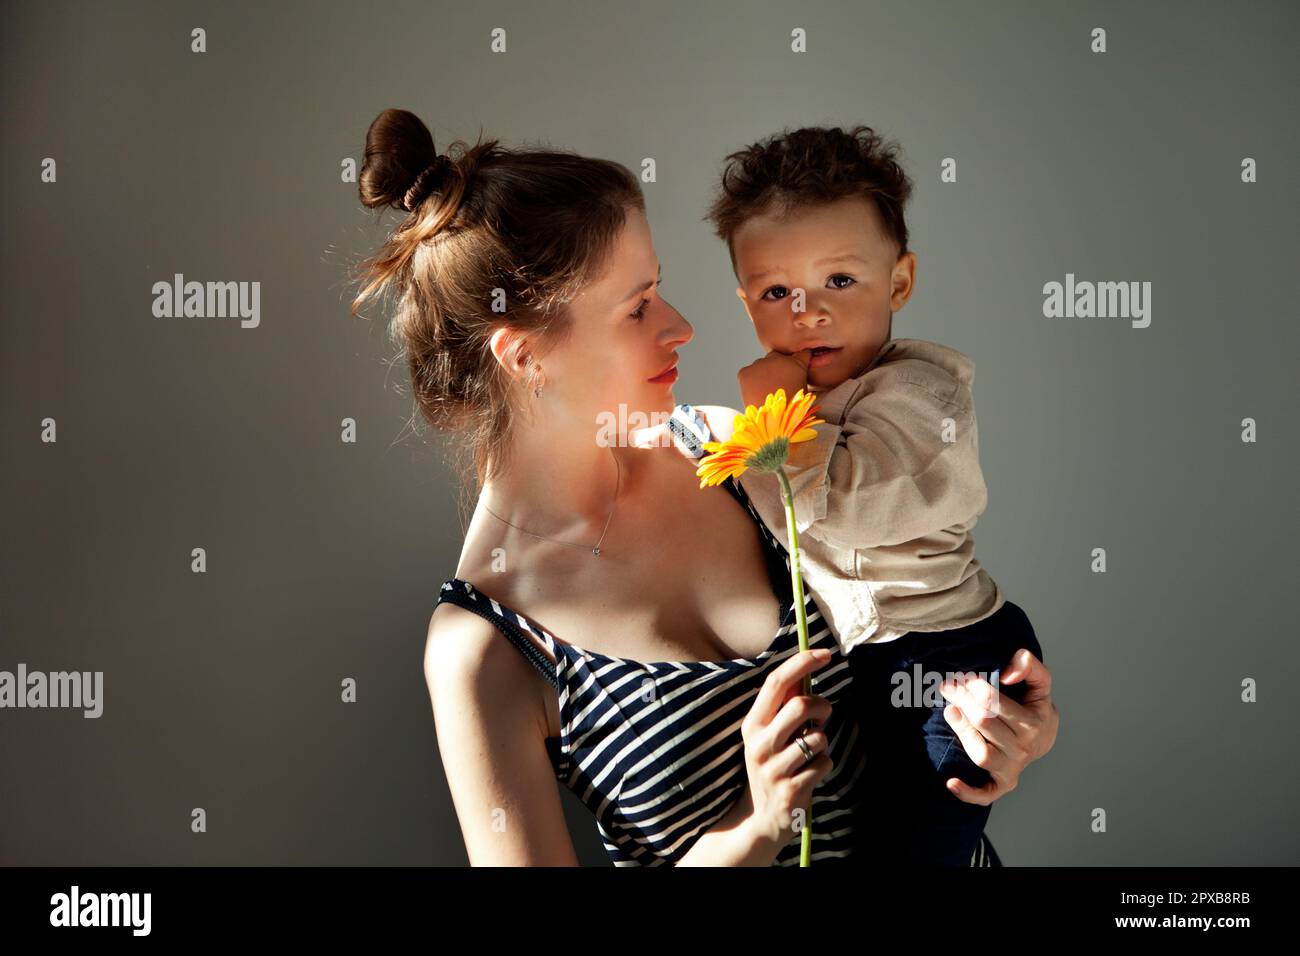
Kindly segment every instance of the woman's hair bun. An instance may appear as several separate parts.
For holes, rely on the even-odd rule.
[[[368,207],[388,205],[409,212],[431,192],[437,189],[454,160],[437,152],[430,131],[416,115],[406,110],[389,108],[381,112],[371,124],[367,132],[363,165],[359,177],[359,193],[362,204]]]
[[[443,182],[448,169],[454,162],[449,156],[440,154],[416,177],[412,185],[405,191],[401,205],[403,209],[410,211]]]

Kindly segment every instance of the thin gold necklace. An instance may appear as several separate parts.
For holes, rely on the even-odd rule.
[[[610,448],[614,458],[617,471],[615,496],[612,507],[599,540],[590,549],[594,556],[600,556],[601,552],[600,547],[611,520],[617,504],[618,491],[621,485],[621,465],[617,457]],[[483,502],[484,509],[494,517],[521,532],[537,538],[571,547],[586,549],[587,546],[536,534],[520,527],[510,522],[498,515]]]

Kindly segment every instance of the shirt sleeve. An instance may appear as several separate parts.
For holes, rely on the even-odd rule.
[[[972,522],[987,506],[987,491],[979,463],[977,426],[970,385],[928,362],[907,361],[880,366],[863,378],[867,389],[846,408],[843,424],[816,424],[817,439],[793,445],[786,468],[794,494],[797,529],[843,549],[878,547],[913,540],[957,524]]]

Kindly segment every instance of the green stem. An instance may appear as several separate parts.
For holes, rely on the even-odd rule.
[[[788,530],[791,578],[799,640],[800,651],[809,651],[809,643],[797,532],[792,489],[783,467],[775,469],[781,485],[786,514],[786,522]],[[805,823],[801,836],[801,850],[800,867],[809,867],[811,862],[812,809],[810,796]],[[805,674],[802,680],[802,694],[811,696],[811,675]]]

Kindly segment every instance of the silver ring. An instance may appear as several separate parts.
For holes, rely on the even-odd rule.
[[[813,759],[813,753],[811,749],[804,739],[804,733],[807,731],[801,731],[795,740],[805,756],[805,764]]]

